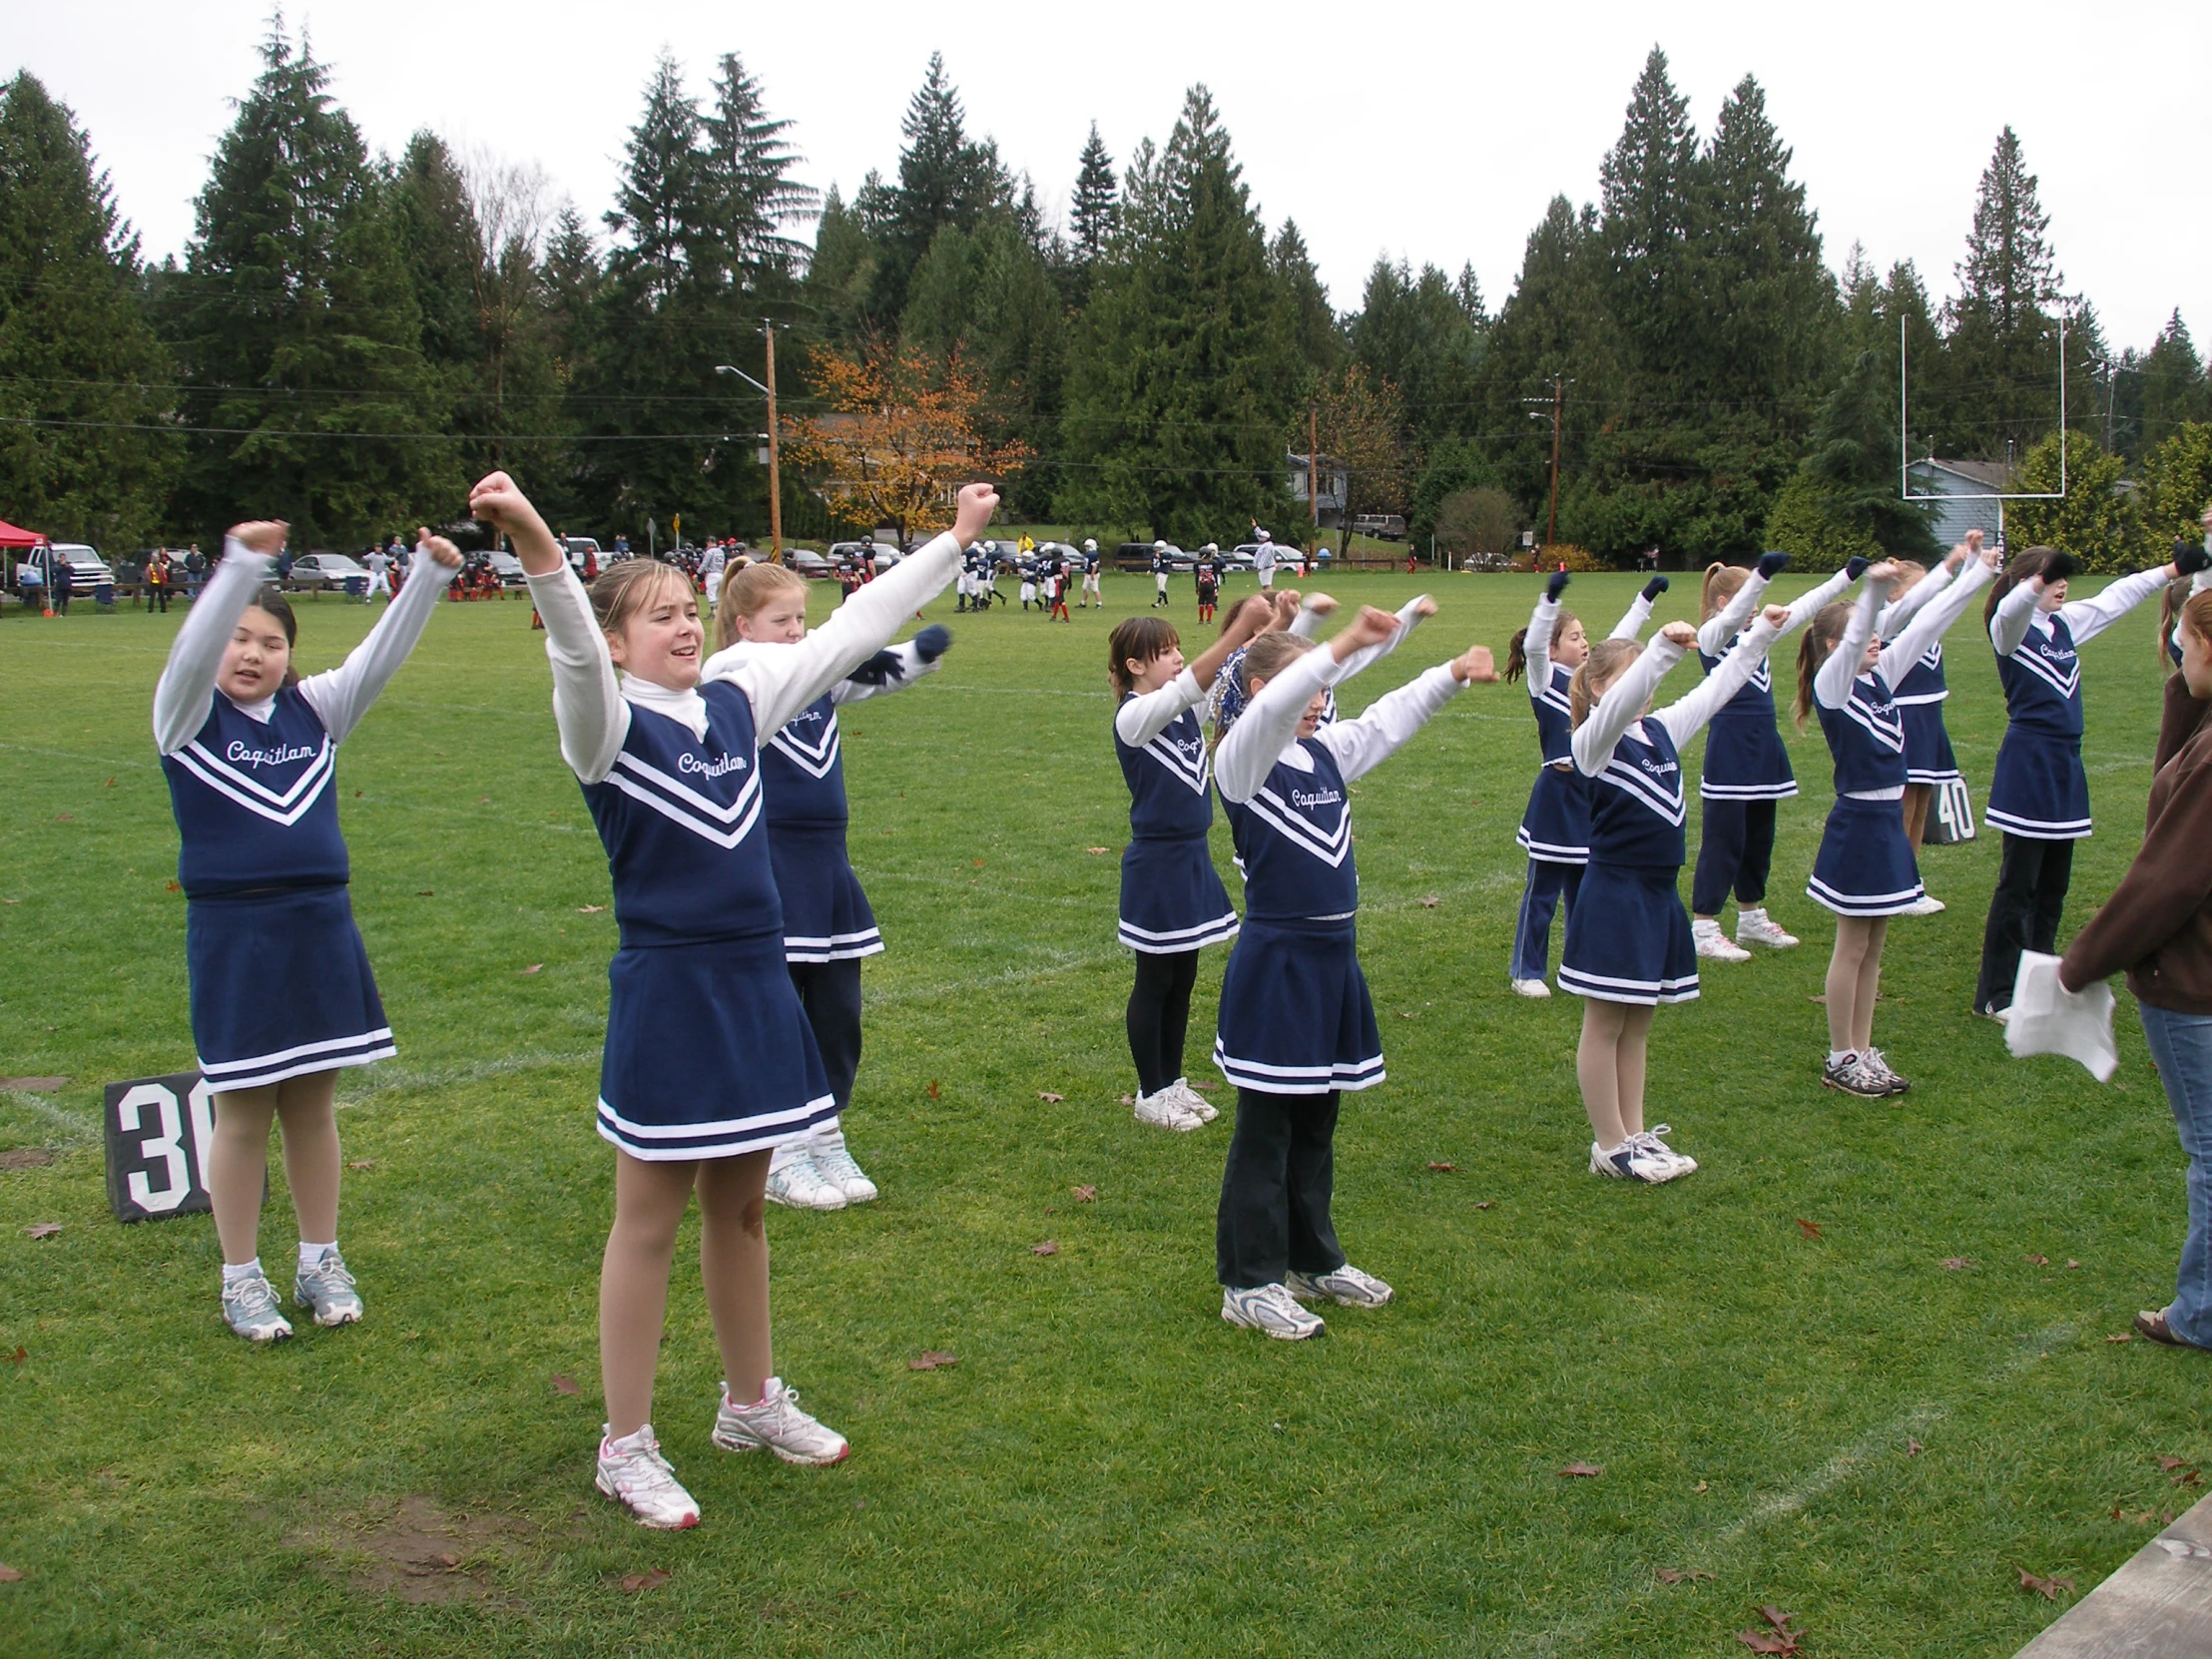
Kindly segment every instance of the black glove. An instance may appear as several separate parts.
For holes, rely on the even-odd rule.
[[[2212,549],[2196,544],[2189,544],[2177,553],[2173,563],[2178,573],[2183,576],[2193,575],[2212,566]]]
[[[1762,555],[1757,564],[1758,575],[1769,581],[1790,563],[1791,555],[1785,552],[1767,552]]]
[[[849,681],[863,685],[880,686],[903,679],[903,666],[900,658],[894,651],[886,649],[879,651],[852,671],[847,677]]]
[[[1853,556],[1847,562],[1845,569],[1849,580],[1856,581],[1861,577],[1872,562],[1867,556]]]
[[[1569,584],[1568,572],[1557,571],[1550,576],[1546,583],[1545,594],[1547,601],[1556,604]]]
[[[1642,589],[1642,598],[1647,604],[1656,602],[1657,598],[1668,590],[1670,586],[1669,579],[1663,575],[1654,575]]]
[[[944,654],[953,641],[949,630],[941,625],[930,625],[916,634],[911,641],[923,663],[933,662]]]
[[[2040,574],[2046,584],[2067,580],[2081,573],[2083,566],[2078,558],[2068,553],[2058,552],[2051,557]]]

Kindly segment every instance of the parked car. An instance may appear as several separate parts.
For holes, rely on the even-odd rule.
[[[497,575],[503,589],[519,589],[527,586],[527,578],[520,559],[511,552],[494,548],[486,554],[486,558]]]
[[[366,591],[367,568],[348,555],[331,552],[317,552],[302,555],[292,559],[288,580],[295,589],[312,589],[335,588],[343,591]],[[363,585],[357,590],[352,589],[347,585],[356,582]]]
[[[1115,569],[1126,572],[1150,572],[1155,551],[1153,542],[1132,542],[1120,543],[1111,558]],[[1171,571],[1188,572],[1195,566],[1195,556],[1170,543],[1166,550],[1168,567]]]
[[[873,544],[872,561],[873,568],[879,574],[892,568],[906,557],[906,552],[890,544],[877,542]]]
[[[563,538],[569,563],[580,573],[585,567],[588,555],[597,565],[603,565],[607,560],[596,539],[587,537],[570,536]]]
[[[813,579],[823,579],[833,575],[836,567],[835,562],[822,553],[808,548],[786,548],[785,553],[785,564],[803,576]]]
[[[114,583],[116,579],[111,569],[91,547],[81,544],[52,544],[31,548],[20,553],[10,573],[10,586],[20,590],[22,570],[26,567],[36,568],[41,574],[42,582],[50,584],[56,562],[67,564],[72,576],[72,593],[88,597],[97,586]]]
[[[1220,555],[1225,572],[1252,572],[1257,569],[1257,543],[1249,543],[1236,546]]]
[[[863,561],[872,561],[877,550],[876,544],[870,541],[847,540],[832,543],[827,551],[827,556],[833,566],[841,562],[848,562],[856,565]]]
[[[1404,540],[1407,534],[1407,526],[1402,514],[1365,514],[1355,515],[1352,526],[1354,533],[1384,540]]]

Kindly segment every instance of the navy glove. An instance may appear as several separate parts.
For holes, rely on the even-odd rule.
[[[1550,575],[1545,588],[1546,601],[1556,604],[1569,584],[1569,574],[1561,570]]]
[[[944,654],[953,641],[949,630],[941,625],[930,625],[916,634],[911,641],[923,663],[933,662]]]
[[[1654,603],[1658,597],[1668,591],[1670,584],[1669,579],[1663,575],[1654,575],[1642,589],[1642,597],[1647,604]]]
[[[1846,572],[1850,580],[1857,581],[1872,562],[1867,556],[1853,556],[1847,561]]]
[[[2053,555],[2040,574],[2046,584],[2067,580],[2081,573],[2083,566],[2078,558],[2068,553],[2060,552]]]
[[[2190,545],[2177,554],[2173,562],[2179,575],[2188,576],[2212,567],[2212,548],[2195,545]]]
[[[1758,573],[1763,579],[1770,580],[1789,564],[1791,556],[1785,552],[1767,552],[1762,555],[1757,564]]]
[[[879,651],[852,671],[847,677],[849,681],[864,685],[879,686],[898,681],[903,677],[903,666],[896,652],[887,649]]]

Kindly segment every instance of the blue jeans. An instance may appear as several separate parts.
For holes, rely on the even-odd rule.
[[[1531,858],[1516,923],[1510,975],[1513,979],[1544,980],[1548,971],[1549,941],[1552,919],[1563,897],[1570,912],[1577,898],[1585,866]]]
[[[2175,1299],[2166,1311],[2167,1326],[2177,1338],[2199,1347],[2212,1348],[2212,1016],[2178,1013],[2138,1003],[2140,1018],[2189,1162],[2187,1171],[2188,1229],[2178,1270]]]

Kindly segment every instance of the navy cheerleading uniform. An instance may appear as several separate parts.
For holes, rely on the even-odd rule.
[[[1346,1263],[1330,1222],[1334,1133],[1341,1094],[1373,1087],[1385,1079],[1384,1057],[1370,994],[1357,954],[1358,883],[1348,800],[1350,786],[1389,756],[1462,688],[1447,665],[1431,668],[1353,719],[1321,726],[1309,739],[1295,736],[1310,700],[1349,671],[1325,647],[1292,660],[1255,697],[1216,747],[1215,771],[1246,877],[1246,919],[1224,975],[1214,1056],[1216,1066],[1239,1090],[1237,1123],[1226,1165],[1217,1226],[1217,1269],[1221,1283],[1232,1291],[1283,1283],[1287,1273],[1326,1275]]]
[[[620,946],[610,966],[610,999],[597,1116],[599,1133],[629,1155],[649,1162],[718,1158],[768,1150],[836,1115],[837,1104],[788,966],[785,918],[774,868],[759,731],[778,733],[880,649],[901,622],[956,575],[961,549],[943,534],[847,600],[825,626],[789,648],[739,647],[706,660],[697,690],[678,691],[616,672],[581,584],[566,566],[528,580],[547,631],[563,757],[577,776],[609,858]]]
[[[1948,696],[1942,642],[1938,638],[1905,668],[1894,683],[1894,699],[1904,726],[1908,785],[1938,787],[1962,779],[1944,723],[1943,706]],[[1876,628],[1885,643],[1895,641],[1921,609],[1948,590],[1957,575],[1947,561],[1933,568],[1903,596],[1883,609]]]
[[[1681,748],[1746,686],[1780,632],[1762,618],[1745,631],[1702,684],[1678,702],[1646,716],[1640,713],[1685,650],[1664,636],[1651,642],[1607,690],[1573,735],[1571,749],[1577,770],[1591,783],[1590,856],[1582,879],[1581,902],[1570,909],[1558,977],[1560,988],[1588,998],[1641,1005],[1687,1001],[1699,996],[1697,960],[1690,924],[1677,890],[1678,873],[1686,857],[1687,803],[1680,761]]]
[[[1974,1004],[1982,1012],[2008,1008],[2022,950],[2052,953],[2070,879],[2072,842],[2093,832],[2089,793],[2079,752],[2084,720],[2078,648],[2162,588],[2170,575],[2167,566],[2115,580],[2098,594],[2045,613],[2035,579],[2020,581],[1999,602],[1988,626],[2007,706],[2008,726],[1997,755],[1983,818],[2004,835],[1999,873],[1987,920]]]
[[[1240,921],[1212,862],[1207,839],[1214,819],[1211,765],[1197,708],[1206,695],[1187,667],[1172,683],[1149,694],[1125,696],[1112,725],[1115,752],[1131,795],[1130,841],[1122,856],[1118,939],[1139,953],[1163,955],[1192,951],[1235,937]]]
[[[349,857],[339,829],[334,774],[336,751],[413,648],[451,574],[426,554],[373,630],[340,667],[279,687],[267,699],[241,705],[215,687],[232,634],[274,568],[274,560],[233,541],[172,647],[154,702],[154,730],[180,832],[179,882],[188,898],[187,943],[193,1033],[200,1070],[215,1093],[261,1088],[298,1076],[386,1059],[396,1051],[348,897]]]

